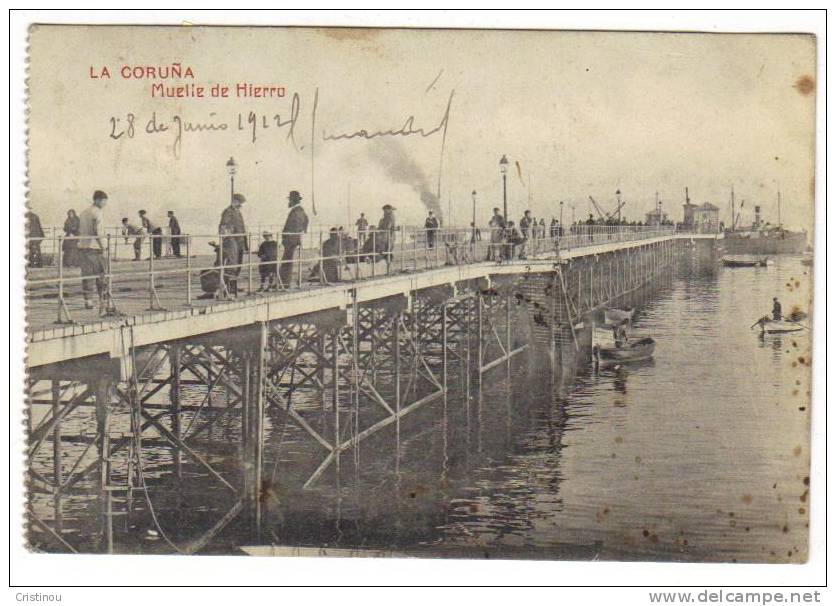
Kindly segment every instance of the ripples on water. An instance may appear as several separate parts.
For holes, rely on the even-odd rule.
[[[465,404],[459,375],[452,373],[453,388],[446,402],[438,401],[403,419],[399,454],[392,429],[362,443],[359,473],[355,473],[351,450],[339,479],[329,471],[311,491],[291,490],[306,478],[287,464],[319,453],[294,425],[267,419],[266,465],[269,472],[279,460],[275,478],[280,501],[267,504],[264,539],[279,545],[380,549],[427,556],[637,559],[705,561],[803,561],[808,548],[807,479],[809,464],[809,332],[762,338],[749,325],[771,310],[771,296],[779,296],[787,313],[795,306],[806,311],[812,281],[797,257],[782,257],[773,267],[682,271],[640,308],[633,334],[653,336],[657,343],[653,361],[598,371],[583,363],[575,380],[555,386],[533,360],[515,363],[509,380],[504,366],[492,371],[481,396]],[[158,501],[164,526],[175,537],[210,526],[222,513],[213,504],[218,495],[215,488],[175,511],[169,499]],[[152,483],[170,476],[171,456],[166,449],[145,449],[144,464]],[[240,526],[232,525],[211,550],[228,552],[251,541]],[[164,551],[159,538],[139,527],[126,550]],[[186,480],[200,483],[201,469],[185,464]],[[89,503],[69,505],[68,517],[81,516]],[[218,454],[215,460],[221,466],[228,455]]]

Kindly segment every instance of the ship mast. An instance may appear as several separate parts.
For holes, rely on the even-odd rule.
[[[730,198],[731,206],[731,216],[732,222],[731,227],[731,231],[734,231],[736,222],[735,217],[735,207],[734,192],[734,188],[732,184],[731,191],[731,200]]]
[[[779,229],[782,228],[781,213],[781,193],[779,188],[777,192],[778,212],[778,223]]]

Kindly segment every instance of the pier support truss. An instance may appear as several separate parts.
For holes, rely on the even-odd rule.
[[[29,544],[44,551],[116,551],[149,533],[171,550],[190,554],[205,548],[231,525],[246,528],[259,540],[266,511],[277,506],[286,490],[314,489],[325,476],[339,479],[342,467],[358,473],[368,464],[389,457],[370,442],[382,432],[394,437],[398,468],[404,417],[447,398],[451,387],[462,393],[468,407],[472,391],[481,390],[485,374],[504,367],[510,379],[512,359],[531,348],[545,354],[554,370],[567,346],[578,350],[580,324],[603,306],[616,304],[671,266],[677,254],[674,241],[667,241],[555,263],[552,270],[467,280],[361,302],[355,298],[346,306],[128,349],[130,359],[113,360],[99,356],[40,366],[29,372]],[[182,528],[177,513],[193,507],[208,510],[202,529]],[[132,341],[130,326],[122,335]]]

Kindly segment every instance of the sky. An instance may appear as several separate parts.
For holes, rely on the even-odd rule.
[[[174,209],[185,233],[213,231],[230,196],[230,179],[225,166],[231,156],[236,160],[235,190],[247,196],[244,215],[249,226],[283,224],[289,190],[298,190],[314,225],[352,225],[361,211],[375,223],[385,202],[395,205],[400,224],[422,224],[429,206],[438,210],[447,224],[464,225],[471,221],[475,190],[477,223],[484,224],[504,197],[498,159],[508,157],[507,196],[510,217],[517,220],[528,207],[536,217],[559,217],[562,200],[564,222],[593,212],[589,195],[607,212],[615,208],[617,189],[626,202],[622,214],[635,221],[653,208],[656,192],[672,219],[681,220],[686,186],[693,203],[711,202],[721,208],[721,220],[728,222],[731,187],[746,223],[758,203],[766,220],[777,223],[779,189],[782,221],[791,229],[812,228],[816,43],[812,36],[765,34],[692,34],[528,31],[86,26],[33,26],[29,41],[29,204],[45,225],[61,225],[68,208],[84,209],[96,188],[108,192],[107,223],[115,226],[124,215],[135,221],[141,207],[159,224]],[[120,68],[169,68],[176,62],[194,78],[122,77]],[[238,83],[285,89],[283,98],[240,98],[234,94]],[[203,87],[205,97],[152,97],[152,85]],[[212,87],[230,86],[230,97],[211,97]]]

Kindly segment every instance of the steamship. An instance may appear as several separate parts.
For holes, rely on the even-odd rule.
[[[754,206],[755,218],[750,228],[737,228],[734,216],[732,228],[725,230],[722,246],[727,254],[740,255],[802,254],[807,246],[807,231],[796,232],[785,229],[780,222],[780,191],[778,195],[779,225],[773,225],[762,222],[760,206]],[[734,211],[734,202],[732,196],[732,208]]]

